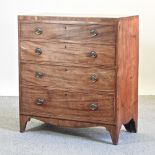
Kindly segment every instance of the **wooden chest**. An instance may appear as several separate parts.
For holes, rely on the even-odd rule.
[[[114,18],[98,17],[99,18],[83,17],[37,16],[18,16],[19,30],[19,89],[20,111],[20,131],[24,132],[27,122],[31,118],[35,118],[44,122],[63,127],[83,127],[104,126],[110,133],[113,144],[117,144],[120,130],[123,124],[128,132],[137,132],[138,94],[138,16],[134,16],[118,18]]]

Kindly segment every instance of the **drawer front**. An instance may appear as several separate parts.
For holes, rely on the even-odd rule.
[[[90,24],[77,25],[71,24],[57,24],[43,23],[39,23],[35,22],[37,23],[21,23],[20,28],[20,39],[25,40],[33,40],[37,41],[38,40],[46,40],[56,42],[63,42],[82,43],[86,43],[105,44],[115,44],[115,34],[116,26],[114,25],[110,25]]]
[[[91,91],[114,91],[115,87],[115,70],[113,70],[91,67],[90,68],[84,67],[83,68],[79,67],[74,67],[56,66],[32,64],[26,64],[22,63],[21,66],[21,76],[22,84],[31,85],[35,84],[36,85],[45,87],[49,89],[49,90],[54,89],[67,90],[71,90],[86,91],[84,90]]]
[[[58,43],[53,43],[47,42],[49,43],[41,42],[37,43],[35,42],[23,41],[20,43],[21,55],[21,61],[24,62],[35,63],[44,64],[59,65],[57,64],[72,66],[82,66],[88,67],[105,65],[103,66],[114,66],[115,64],[115,46],[98,45],[92,44],[72,44],[62,43],[56,44]]]
[[[107,122],[110,123],[114,122],[114,95],[97,94],[89,93],[85,93],[62,91],[51,90],[51,91],[44,89],[41,87],[27,86],[23,86],[22,89],[22,105],[20,106],[22,115],[23,114],[27,114],[37,116],[49,117],[65,119],[72,120],[86,121],[88,122],[103,123]]]

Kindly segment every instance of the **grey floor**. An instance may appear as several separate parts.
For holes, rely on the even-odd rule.
[[[155,155],[155,96],[139,96],[139,128],[138,133],[129,133],[122,127],[119,140],[119,144],[116,146],[111,144],[111,139],[109,133],[103,127],[91,128],[72,129],[68,128],[60,128],[53,126],[45,124],[39,121],[33,119],[28,123],[26,133],[19,133],[18,112],[18,97],[0,97],[0,155],[111,155],[109,154],[116,155],[140,155],[144,154],[149,155]]]

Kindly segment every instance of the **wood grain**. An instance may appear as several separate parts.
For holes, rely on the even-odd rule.
[[[58,126],[58,127],[62,127],[77,128],[90,127],[95,126],[93,127],[100,125],[96,123],[83,122],[79,121],[61,119],[59,117],[59,119],[48,117],[33,116],[31,116],[32,118],[37,119],[46,123]]]
[[[116,61],[118,70],[117,71],[117,80],[116,87],[117,101],[116,99],[117,105],[117,117],[118,125],[129,123],[132,118],[135,123],[135,130],[137,130],[138,109],[138,47],[139,45],[138,40],[139,36],[138,29],[138,16],[134,16],[136,17],[128,18],[124,18],[120,19],[118,25],[117,46],[117,57],[116,55],[117,60]]]
[[[117,25],[118,19],[116,18],[112,18],[96,17],[72,17],[56,16],[29,16],[19,15],[18,17],[18,21],[22,23],[46,23],[50,24],[48,23],[55,24],[81,24],[79,25],[88,24],[93,24],[110,25]]]
[[[48,117],[65,119],[70,120],[76,120],[90,122],[103,122],[101,123],[107,122],[112,123],[114,120],[114,95],[112,94],[106,94],[102,93],[98,94],[93,92],[91,93],[71,92],[56,90],[48,90],[41,88],[43,87],[31,86],[23,86],[22,89],[23,99],[22,97],[21,113],[25,115],[25,113],[30,115]],[[39,98],[44,99],[44,104],[42,105],[37,105],[36,103],[36,99]],[[89,106],[93,103],[97,104],[97,109],[94,111],[92,111]]]
[[[115,32],[116,28],[115,25],[109,25],[89,24],[81,25],[61,24],[50,24],[40,23],[34,22],[36,23],[21,23],[21,34],[20,39],[22,40],[43,41],[60,42],[80,43],[84,43],[101,44],[115,44]],[[35,30],[38,26],[40,28],[44,31],[43,32],[41,35],[37,35],[35,34]],[[97,36],[93,37],[91,36],[90,31],[92,30],[96,30],[97,34]]]
[[[56,65],[73,66],[79,66],[83,67],[83,66],[87,67],[100,66],[114,66],[115,64],[115,46],[98,45],[92,44],[72,44],[62,43],[44,42],[39,42],[25,41],[21,41],[20,47],[21,55],[21,59],[20,57],[21,62],[30,63],[45,64]],[[97,57],[96,58],[90,57],[88,55],[91,51],[95,51],[97,53]],[[36,55],[35,50],[36,48],[40,48],[42,50],[42,54],[40,55]]]
[[[69,67],[63,66],[50,66],[46,65],[30,64],[21,63],[21,84],[24,85],[33,85],[45,87],[50,90],[56,89],[61,90],[83,91],[94,91],[92,92],[101,91],[114,91],[115,87],[115,70],[113,69],[102,69],[93,67],[89,68],[74,67],[68,66]],[[36,78],[35,75],[36,72],[40,72],[44,74],[42,78]],[[93,81],[89,78],[94,74],[95,74],[97,78],[97,82],[91,82]]]
[[[138,48],[139,44],[138,41],[139,37],[138,30],[138,16],[127,17],[123,18],[88,18],[74,17],[28,16],[18,16],[19,24],[19,91],[20,109],[20,130],[24,132],[27,121],[31,118],[35,118],[45,122],[59,126],[70,127],[79,127],[104,126],[110,133],[113,144],[118,144],[119,132],[123,124],[128,132],[137,132],[138,108]],[[97,54],[96,58],[87,57],[87,53],[92,50],[95,50]],[[41,28],[44,32],[40,35],[36,35],[33,30],[37,27]],[[44,98],[44,104],[39,106],[35,102],[37,98]],[[42,54],[37,56],[34,53],[35,48],[42,48]],[[90,110],[90,103],[94,103],[99,107],[94,111]],[[94,74],[97,76],[97,82],[92,82],[89,77]],[[90,31],[94,29],[97,33],[97,36],[91,38]],[[42,78],[35,78],[35,72],[39,72],[43,73]]]
[[[29,115],[30,118],[33,118],[39,120],[48,124],[57,125],[55,126],[62,127],[77,128],[90,127],[103,126],[110,132],[112,131],[108,130],[114,127],[115,129],[115,124],[98,123],[96,122],[97,123],[90,122],[92,123],[80,121],[74,120],[76,121],[72,120],[59,119],[61,118],[58,119],[49,117],[44,117]],[[23,116],[28,116],[26,115],[20,115]]]

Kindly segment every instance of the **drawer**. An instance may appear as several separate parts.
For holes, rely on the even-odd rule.
[[[62,43],[56,44],[58,43],[53,43],[47,42],[49,43],[41,42],[38,43],[36,42],[22,41],[20,44],[21,57],[20,61],[24,62],[35,63],[44,64],[59,65],[57,64],[72,66],[84,66],[88,67],[95,66],[102,66],[100,65],[107,66],[114,66],[115,64],[115,46],[110,45],[105,45],[85,44],[80,44]]]
[[[111,69],[105,69],[97,67],[88,67],[90,68],[84,67],[75,67],[55,66],[46,65],[30,64],[21,63],[21,76],[22,84],[31,85],[35,84],[36,85],[45,87],[49,89],[50,90],[55,89],[66,90],[91,91],[114,91],[115,87],[115,70]]]
[[[34,22],[36,23],[21,23],[20,28],[20,39],[23,40],[33,40],[38,41],[36,40],[41,40],[46,41],[44,40],[55,42],[62,42],[81,43],[86,43],[105,44],[115,44],[115,37],[116,31],[115,33],[116,27],[115,25],[111,25],[91,24],[81,24],[83,25],[77,24],[60,24],[40,23]]]
[[[21,113],[30,115],[46,117],[60,118],[61,119],[76,120],[89,122],[100,123],[113,123],[114,121],[114,95],[112,94],[108,94],[110,95],[99,93],[101,94],[87,93],[71,92],[65,91],[47,90],[41,87],[23,85],[21,91],[22,89],[22,96],[21,101],[22,103],[20,107],[21,109]]]

